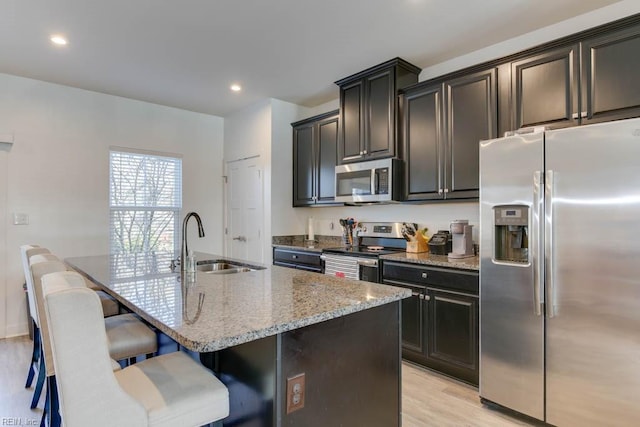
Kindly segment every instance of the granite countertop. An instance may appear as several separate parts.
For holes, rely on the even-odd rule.
[[[477,256],[471,258],[457,259],[450,259],[445,255],[436,255],[429,253],[413,253],[402,252],[380,256],[381,259],[416,264],[426,265],[450,268],[479,271],[479,257]]]
[[[305,236],[297,235],[293,235],[291,236],[273,236],[272,241],[272,246],[280,248],[300,250],[321,253],[323,249],[344,246],[340,236],[316,236],[315,242],[311,242],[305,239]]]
[[[316,273],[275,266],[266,266],[261,270],[232,274],[214,274],[199,272],[194,275],[174,273],[169,268],[171,256],[140,255],[121,257],[107,255],[72,258],[66,260],[72,267],[100,285],[120,302],[154,326],[190,350],[198,352],[210,352],[328,320],[389,303],[411,296],[410,290],[384,285],[333,277]],[[197,253],[197,260],[218,259],[230,259],[221,256]]]

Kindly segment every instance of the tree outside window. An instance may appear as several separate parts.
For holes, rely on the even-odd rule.
[[[164,155],[112,150],[110,154],[110,252],[115,255],[129,255],[139,253],[174,253],[179,247],[178,224],[182,201],[181,194],[182,162],[180,158]]]

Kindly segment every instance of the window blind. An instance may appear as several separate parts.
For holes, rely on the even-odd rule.
[[[110,250],[112,254],[122,253],[157,252],[174,252],[178,247],[178,223],[182,202],[182,162],[180,158],[162,155],[110,150],[110,190],[109,194],[110,210]]]

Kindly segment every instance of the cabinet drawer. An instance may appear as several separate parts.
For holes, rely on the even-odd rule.
[[[275,248],[274,251],[274,255],[273,257],[274,263],[281,262],[291,264],[304,265],[309,266],[313,266],[321,268],[321,264],[320,253],[316,253],[301,251],[282,249]]]
[[[434,286],[472,294],[478,296],[479,277],[477,272],[470,272],[441,268],[412,265],[402,263],[383,261],[383,279],[386,283],[395,281],[426,286]]]

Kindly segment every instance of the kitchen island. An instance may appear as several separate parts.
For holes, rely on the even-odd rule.
[[[203,364],[212,369],[229,388],[231,411],[223,425],[305,426],[322,425],[353,425],[400,426],[400,300],[411,295],[408,290],[375,284],[329,277],[319,274],[272,266],[235,274],[198,273],[194,275],[171,272],[169,256],[140,254],[133,256],[95,256],[66,259],[71,266],[98,284],[126,307],[186,348],[198,354]],[[287,381],[304,373],[304,405],[291,412]],[[197,254],[199,260],[225,259],[219,255]]]

